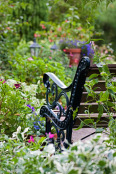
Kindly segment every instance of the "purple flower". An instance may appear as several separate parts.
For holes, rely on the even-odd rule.
[[[92,48],[91,43],[87,44],[86,43],[85,41],[72,40],[64,39],[65,40],[60,40],[59,42],[61,50],[65,50],[67,48],[81,48],[81,52],[82,56],[87,56],[91,58],[92,58],[94,54],[94,50]]]
[[[33,106],[31,107],[32,106],[28,104],[27,107],[30,107],[28,108],[32,109],[32,113],[36,111],[35,110]],[[35,115],[37,115],[36,112]]]
[[[34,124],[34,128],[37,130],[41,129],[38,127],[40,126],[35,125]]]
[[[31,108],[31,105],[28,104],[27,107]]]

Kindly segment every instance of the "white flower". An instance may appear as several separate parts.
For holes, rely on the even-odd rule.
[[[10,87],[14,87],[14,84],[17,84],[17,81],[12,79],[8,79],[6,82]]]
[[[14,138],[17,138],[18,140],[18,135],[21,131],[21,127],[20,125],[17,129],[17,131],[12,134],[13,139]]]
[[[45,146],[44,150],[50,154],[54,154],[55,152],[55,148],[53,144],[49,144],[48,146]]]
[[[25,140],[24,135],[25,133],[29,131],[27,130],[31,129],[28,127],[26,128],[25,129],[21,134],[24,141],[24,138]]]

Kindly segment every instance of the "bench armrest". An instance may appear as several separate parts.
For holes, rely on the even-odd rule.
[[[53,73],[47,72],[49,73],[45,73],[43,77],[43,82],[46,88],[50,87],[49,77],[50,78],[51,78],[56,85],[60,87],[63,91],[67,92],[71,90],[72,86],[72,84],[71,84],[67,87],[57,76]]]

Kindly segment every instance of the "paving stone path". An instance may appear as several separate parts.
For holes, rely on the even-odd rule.
[[[81,128],[80,130],[76,130],[76,132],[73,128],[72,139],[73,140],[71,141],[76,142],[80,140],[84,137],[96,131],[95,130],[94,128]],[[82,140],[84,142],[88,140],[90,140],[96,135],[94,134]],[[103,136],[107,136],[107,135],[103,133]]]

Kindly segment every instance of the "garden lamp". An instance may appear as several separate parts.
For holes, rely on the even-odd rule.
[[[53,50],[57,50],[58,48],[56,44],[54,42],[54,45],[49,49]]]
[[[39,44],[36,43],[36,38],[34,36],[34,41],[32,45],[30,47],[31,54],[32,58],[33,56],[37,57],[39,52],[39,48],[40,48]]]

